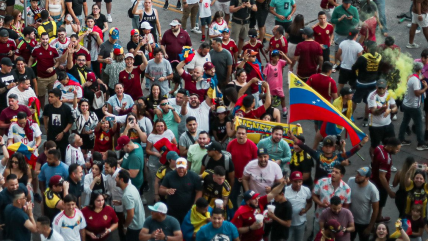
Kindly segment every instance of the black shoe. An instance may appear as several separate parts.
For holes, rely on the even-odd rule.
[[[39,193],[35,193],[34,195],[34,199],[37,203],[41,203],[42,202],[42,198],[40,194]]]
[[[401,145],[403,146],[412,144],[411,143],[411,141],[407,140],[403,140],[402,142],[401,140]]]
[[[425,130],[425,139],[424,137],[425,141],[428,141],[428,130]]]
[[[164,10],[167,10],[169,6],[169,2],[167,1],[165,1],[165,3],[163,7]]]
[[[407,135],[411,136],[409,135],[411,135],[411,131],[409,125],[408,127],[407,125],[406,130]]]
[[[181,1],[178,1],[176,7],[176,9],[180,10],[181,8]]]

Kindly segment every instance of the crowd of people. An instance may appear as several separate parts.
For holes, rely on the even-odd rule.
[[[121,241],[150,240],[303,241],[306,235],[310,241],[350,241],[355,239],[381,241],[422,241],[425,226],[428,186],[425,181],[428,167],[408,157],[400,170],[394,167],[392,157],[404,146],[412,143],[404,137],[415,133],[417,137],[416,151],[428,151],[428,102],[425,96],[428,89],[428,48],[421,51],[421,58],[414,61],[411,75],[402,80],[395,60],[401,51],[388,32],[385,11],[385,0],[362,1],[356,8],[350,0],[321,0],[317,23],[307,27],[295,0],[199,0],[179,0],[176,7],[183,10],[182,19],[173,19],[168,30],[162,32],[158,12],[149,0],[132,0],[128,13],[132,26],[126,47],[118,38],[125,31],[112,26],[112,0],[105,0],[107,15],[101,14],[101,0],[95,0],[90,13],[85,0],[30,0],[24,13],[13,9],[14,0],[7,0],[0,23],[0,145],[3,155],[0,164],[0,239],[30,241],[36,232],[45,241],[109,240],[115,232]],[[368,135],[347,151],[344,127],[324,121],[314,121],[314,129],[302,130],[316,133],[312,146],[308,146],[304,135],[289,131],[284,124],[288,116],[283,74],[286,67],[351,121],[358,103],[364,102],[365,110],[362,127],[368,127]],[[412,41],[418,25],[426,30],[427,0],[414,0],[408,48],[420,47]],[[369,141],[371,165],[360,167],[347,181],[343,180],[349,160]],[[259,141],[249,137],[250,128],[237,122],[239,118],[268,121],[273,127]],[[388,229],[389,217],[382,215],[388,197],[394,199],[401,221],[397,221],[395,234]],[[276,18],[272,38],[266,39],[266,20],[270,13]],[[190,34],[201,34],[201,45],[194,46],[186,26],[190,15]],[[405,80],[405,94],[395,99],[393,94]],[[393,125],[398,114],[403,116],[397,137]],[[314,219],[308,220],[306,213],[314,207]],[[40,205],[41,215],[34,215],[34,204]],[[395,193],[390,185],[391,172],[396,172],[391,185],[399,190]],[[339,74],[337,82],[331,76],[336,70]],[[384,43],[375,42],[381,32]],[[170,8],[167,0],[163,9]],[[146,215],[145,204],[151,212]]]

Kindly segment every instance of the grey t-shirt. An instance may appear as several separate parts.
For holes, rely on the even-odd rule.
[[[215,68],[217,79],[219,81],[220,85],[225,85],[231,80],[226,80],[227,72],[227,66],[232,65],[232,57],[229,51],[225,49],[219,52],[216,52],[213,48],[210,52],[211,60]]]
[[[405,95],[403,100],[403,104],[407,107],[412,108],[419,108],[421,103],[421,96],[416,96],[414,92],[416,90],[420,90],[421,88],[421,83],[419,79],[414,76],[410,77],[407,83],[407,91]]]
[[[182,133],[179,139],[179,145],[182,146],[186,147],[187,150],[190,146],[191,145],[195,144],[195,142],[192,142],[192,141],[187,133],[187,131],[186,131]],[[195,141],[198,139],[199,131],[197,131],[196,134],[196,136],[192,136]]]
[[[113,51],[113,47],[115,43],[120,44],[118,45],[123,46],[120,40],[118,40],[114,43],[112,43],[108,40],[110,39],[108,37],[107,40],[103,43],[100,46],[98,55],[101,56],[102,56],[103,59],[105,59],[109,57],[111,57],[111,52]],[[107,65],[105,64],[103,64],[103,68],[104,70]]]
[[[171,65],[168,60],[164,59],[159,63],[156,63],[154,59],[148,61],[148,64],[146,68],[145,73],[149,75],[150,76],[155,78],[154,81],[150,81],[150,89],[153,84],[158,84],[161,88],[161,94],[163,95],[167,95],[170,90],[169,83],[167,80],[163,81],[162,82],[158,80],[161,77],[165,77],[171,74],[172,73],[172,69]]]
[[[142,201],[139,193],[137,189],[134,185],[130,184],[128,184],[124,191],[122,199],[122,203],[125,210],[135,209],[134,210],[134,216],[132,221],[130,225],[129,224],[129,229],[135,230],[139,230],[142,229],[145,221],[145,213]],[[126,218],[127,213],[128,212],[124,211],[125,217]]]
[[[149,235],[153,232],[158,229],[161,229],[163,233],[167,236],[173,236],[174,231],[180,231],[180,225],[177,219],[171,216],[167,215],[166,215],[165,219],[161,222],[159,222],[151,218],[153,217],[149,216],[144,223],[144,224],[143,228],[147,228],[149,231]],[[149,239],[149,241],[155,241],[155,239]]]
[[[351,198],[352,202],[350,206],[350,209],[354,217],[354,222],[357,224],[361,224],[365,225],[370,223],[370,220],[372,212],[372,203],[379,202],[379,192],[375,185],[369,181],[368,185],[364,187],[360,188],[355,181],[355,177],[350,177],[347,183],[351,190]]]

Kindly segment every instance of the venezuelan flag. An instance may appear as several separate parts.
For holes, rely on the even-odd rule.
[[[301,120],[316,120],[330,122],[344,127],[348,133],[353,146],[356,145],[367,135],[359,129],[355,124],[336,109],[330,102],[326,100],[318,93],[301,80],[295,75],[293,73],[289,72],[290,105],[289,110],[289,122],[293,122]]]
[[[187,214],[183,220],[181,227],[183,235],[183,240],[186,241],[191,241],[193,240],[192,235],[193,237],[193,233],[197,233],[201,227],[208,223],[207,219],[211,217],[212,208],[209,205],[208,209],[208,213],[207,211],[204,215],[196,211],[196,205],[192,205],[191,211],[190,209]]]
[[[34,149],[26,145],[21,142],[17,142],[17,143],[12,144],[7,147],[8,151],[10,156],[14,154],[16,152],[22,153],[25,157],[27,164],[34,170],[36,165],[37,157],[37,156],[33,154]]]

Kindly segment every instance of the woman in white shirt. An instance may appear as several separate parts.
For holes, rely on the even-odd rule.
[[[57,26],[61,26],[63,24],[63,20],[65,13],[65,1],[57,0],[46,0],[46,10],[48,10],[52,19],[56,22]]]
[[[84,181],[84,185],[85,199],[83,202],[83,206],[87,206],[89,204],[90,198],[91,193],[101,193],[106,198],[108,195],[107,180],[106,175],[102,174],[103,168],[103,163],[100,161],[94,161],[91,170],[91,172],[85,176]]]

